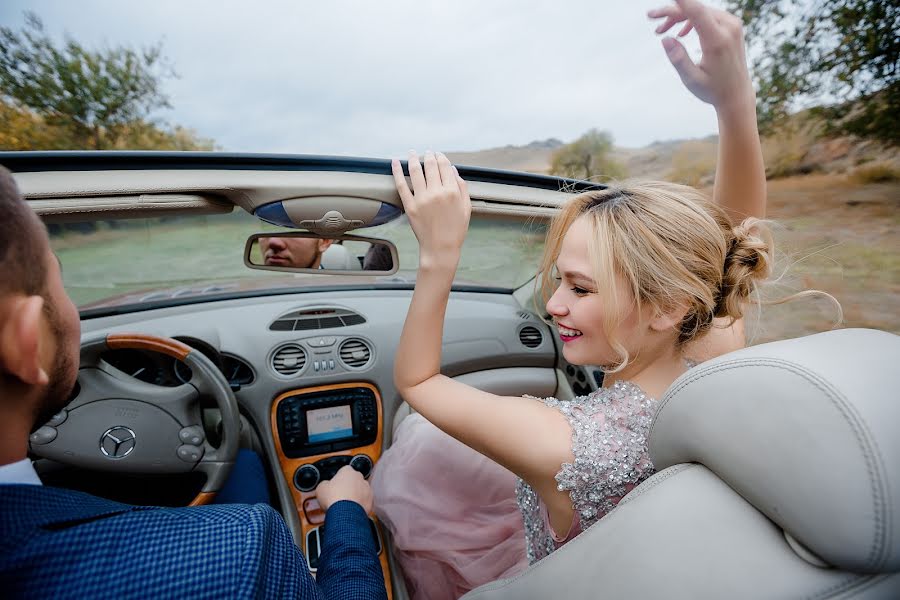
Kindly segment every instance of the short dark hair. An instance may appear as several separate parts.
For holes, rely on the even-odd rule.
[[[0,294],[21,293],[28,295],[43,295],[45,290],[47,275],[46,255],[47,245],[46,229],[41,221],[29,206],[22,196],[11,173],[0,165],[0,271],[3,275],[0,279]]]

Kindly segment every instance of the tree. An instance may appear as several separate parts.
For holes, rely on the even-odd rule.
[[[163,78],[175,75],[162,55],[160,44],[138,51],[124,46],[97,51],[88,50],[68,36],[59,48],[47,34],[40,19],[33,13],[27,12],[25,27],[19,32],[0,26],[0,92],[5,100],[29,109],[51,126],[61,127],[68,131],[74,145],[81,148],[103,149],[115,146],[125,130],[137,122],[146,121],[155,109],[170,107],[167,97],[159,89]]]
[[[784,123],[789,113],[812,103],[825,104],[812,112],[825,118],[828,133],[851,134],[878,139],[892,145],[900,144],[900,4],[897,0],[728,0],[729,9],[742,16],[754,58],[754,73],[759,90],[757,108],[762,131],[770,131]]]
[[[556,150],[551,157],[550,174],[565,177],[588,180],[606,180],[619,178],[624,176],[624,168],[610,157],[613,147],[613,138],[609,132],[591,129],[572,143],[563,146]]]

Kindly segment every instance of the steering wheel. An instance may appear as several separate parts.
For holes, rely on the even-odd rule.
[[[194,471],[206,474],[206,483],[190,505],[208,504],[223,485],[234,464],[239,448],[240,417],[235,397],[223,375],[204,354],[176,340],[141,334],[112,334],[82,343],[78,379],[80,390],[72,402],[30,436],[29,445],[32,454],[68,465],[96,470],[132,474],[174,474]],[[176,387],[163,387],[111,374],[101,359],[104,352],[118,349],[136,349],[154,351],[173,357],[189,366],[193,375],[190,382]],[[223,435],[219,447],[213,447],[206,439],[201,424],[200,395],[214,398],[222,416]]]

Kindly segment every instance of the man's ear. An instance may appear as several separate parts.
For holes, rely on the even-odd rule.
[[[0,322],[0,368],[29,385],[46,385],[50,379],[41,364],[41,343],[43,298],[39,296],[19,296],[6,299],[3,308],[5,316]]]
[[[318,250],[320,253],[325,251],[327,249],[332,245],[333,241],[332,239],[318,239]]]
[[[687,314],[688,306],[678,304],[667,310],[663,310],[657,311],[649,324],[652,330],[661,332],[670,330],[681,324]]]

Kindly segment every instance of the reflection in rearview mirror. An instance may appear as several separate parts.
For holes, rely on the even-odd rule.
[[[251,268],[295,272],[339,272],[365,274],[387,274],[396,271],[396,248],[388,241],[346,235],[333,238],[322,238],[311,233],[291,232],[282,234],[255,234],[248,239],[245,251],[245,264]]]

